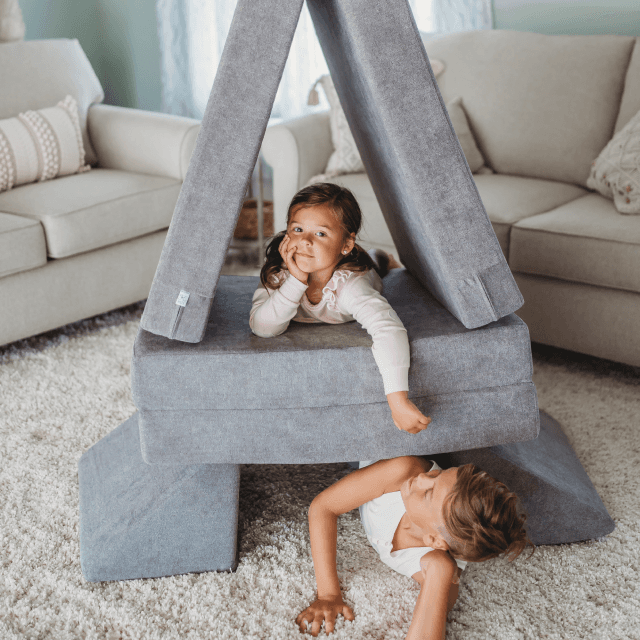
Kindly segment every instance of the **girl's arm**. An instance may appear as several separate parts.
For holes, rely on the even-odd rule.
[[[324,620],[326,633],[332,633],[336,616],[341,614],[348,620],[354,619],[352,610],[346,605],[342,599],[336,564],[337,522],[338,516],[388,492],[397,490],[404,480],[416,471],[416,465],[421,463],[418,459],[410,457],[401,457],[377,462],[365,468],[353,472],[325,490],[314,499],[309,510],[309,528],[312,554],[317,585],[317,599],[297,617],[296,622],[302,631],[311,625],[311,635],[317,636]]]
[[[250,314],[250,326],[253,333],[261,337],[274,337],[284,332],[295,315],[306,290],[307,286],[294,277],[289,276],[278,290],[268,290],[261,286],[254,292],[252,308]]]
[[[343,311],[350,314],[366,329],[373,339],[372,353],[383,379],[384,391],[387,398],[394,422],[398,428],[413,433],[417,433],[427,427],[430,421],[408,398],[408,373],[410,362],[410,349],[406,329],[397,315],[386,299],[373,288],[367,277],[356,277],[352,276],[342,289],[339,299],[339,304]]]
[[[406,640],[445,640],[445,635],[447,613],[454,606],[458,591],[458,584],[453,584],[459,577],[460,571],[450,554],[442,550],[434,550],[424,555],[421,561],[422,573],[414,576],[421,584],[421,588],[415,608],[408,634]]]

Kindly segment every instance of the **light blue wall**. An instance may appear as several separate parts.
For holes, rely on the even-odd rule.
[[[494,28],[499,29],[507,29],[536,32],[546,34],[611,34],[640,36],[640,0],[493,0]]]
[[[161,105],[160,54],[155,11],[155,0],[19,0],[26,26],[26,39],[56,38],[60,37],[77,38],[87,55],[105,90],[105,102],[116,105],[160,111]]]

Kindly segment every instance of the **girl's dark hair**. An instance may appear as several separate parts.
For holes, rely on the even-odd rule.
[[[295,194],[289,205],[287,216],[287,227],[293,210],[298,207],[303,208],[320,205],[327,205],[335,215],[343,230],[346,237],[353,233],[357,236],[362,223],[362,214],[359,206],[352,192],[348,189],[332,183],[316,183],[303,188]],[[264,287],[273,290],[278,289],[282,283],[276,276],[284,267],[284,262],[278,249],[287,231],[282,231],[271,238],[266,250],[266,260],[259,277]],[[358,272],[373,269],[377,270],[377,266],[365,250],[356,243],[351,252],[341,258],[336,267]]]
[[[525,527],[526,515],[521,511],[517,496],[502,483],[496,480],[473,464],[467,464],[458,468],[456,483],[445,499],[444,510],[446,528],[453,540],[449,542],[450,551],[456,557],[475,562],[479,562],[505,554],[512,562],[529,544],[535,552],[535,546],[528,537]]]

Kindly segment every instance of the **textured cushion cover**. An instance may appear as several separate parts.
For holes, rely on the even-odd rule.
[[[132,391],[141,415],[143,454],[148,461],[247,462],[310,462],[349,460],[375,453],[377,447],[391,455],[417,450],[430,451],[475,447],[535,437],[537,414],[527,327],[513,314],[479,330],[467,330],[436,302],[405,269],[398,269],[386,276],[383,292],[407,328],[411,346],[409,394],[419,406],[428,406],[435,422],[417,439],[397,430],[391,420],[379,372],[372,357],[370,336],[355,322],[342,325],[304,325],[293,322],[284,334],[267,340],[251,334],[248,321],[252,295],[259,278],[223,276],[220,280],[204,341],[195,345],[180,343],[141,330],[135,342],[132,370]],[[342,446],[326,449],[327,430]]]
[[[563,279],[575,282],[640,292],[640,217],[620,215],[610,201],[597,194],[589,194],[547,213],[531,217],[516,223],[512,229],[509,262],[514,271]]]
[[[0,277],[41,266],[46,263],[47,259],[44,231],[40,223],[31,219],[0,212]]]
[[[640,214],[640,110],[630,121],[612,138],[593,163],[587,185],[592,189],[596,190],[604,196],[613,199],[616,208],[620,213],[631,214]]]
[[[80,528],[80,560],[84,577],[90,582],[158,577],[191,572],[235,569],[239,483],[239,469],[237,465],[214,465],[155,467],[145,464],[141,456],[137,413],[83,454],[78,464]]]
[[[42,222],[46,234],[49,257],[62,258],[147,234],[168,227],[181,184],[179,180],[108,169],[93,169],[85,174],[68,176],[47,182],[31,184],[0,194],[0,210],[33,218]]]
[[[0,119],[17,116],[18,113],[52,106],[69,94],[76,98],[87,163],[94,164],[97,158],[88,137],[86,124],[88,108],[92,103],[102,101],[104,95],[99,81],[78,41],[65,39],[33,40],[3,44],[0,48],[0,85],[3,89],[0,104]]]
[[[75,99],[69,95],[55,106],[33,111],[24,112],[13,118],[0,120],[0,192],[30,182],[48,180],[60,176],[86,171],[91,167],[84,163],[85,155]]]
[[[491,30],[455,34],[427,42],[427,54],[445,62],[446,70],[437,81],[446,102],[461,95],[472,129],[488,165],[498,173],[527,176],[572,183],[586,186],[590,164],[610,139],[615,125],[629,60],[635,41],[633,37],[610,35],[549,35],[503,30]]]
[[[514,223],[531,216],[549,211],[561,205],[587,194],[586,190],[575,185],[555,181],[497,174],[491,175],[476,175],[474,179],[494,230],[505,255],[508,256],[508,251],[511,228]]]

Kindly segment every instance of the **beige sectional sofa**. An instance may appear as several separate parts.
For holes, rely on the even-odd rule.
[[[87,160],[93,165],[91,171],[24,185],[0,193],[0,345],[147,298],[165,237],[200,125],[192,119],[103,105],[103,90],[77,40],[58,39],[0,44],[0,119],[15,117],[21,112],[53,106],[68,94],[77,100]]]
[[[640,215],[623,215],[616,210],[612,201],[586,188],[591,164],[612,137],[640,110],[640,39],[623,36],[553,36],[498,30],[468,32],[424,40],[428,55],[446,64],[437,81],[446,104],[460,96],[478,146],[493,173],[473,176],[497,236],[526,302],[518,314],[527,322],[533,341],[640,366]],[[263,148],[264,158],[273,167],[275,223],[277,230],[283,227],[289,198],[312,177],[323,172],[333,148],[327,111],[267,128]],[[353,190],[366,216],[362,243],[396,251],[366,174],[347,174],[333,179]]]

